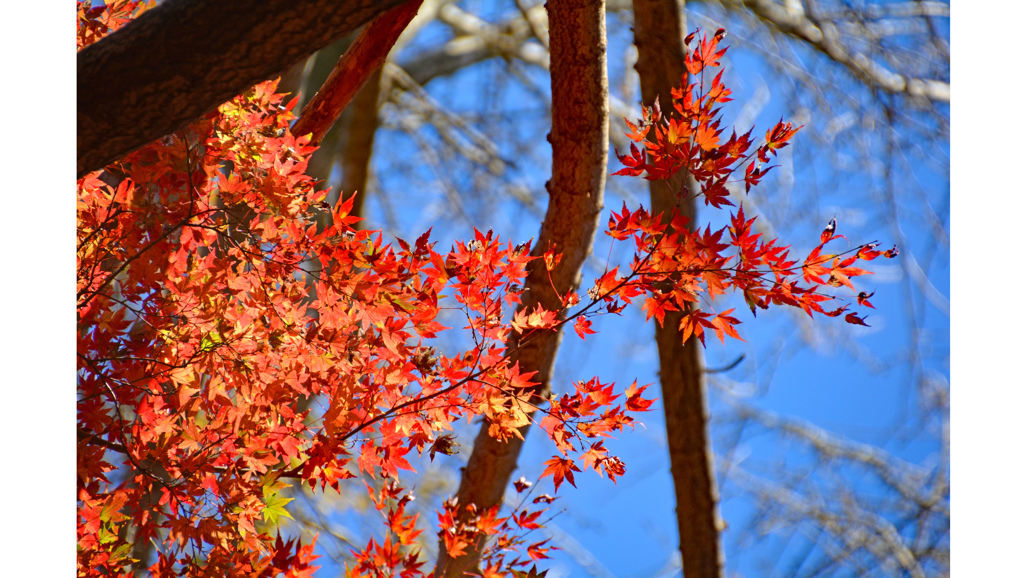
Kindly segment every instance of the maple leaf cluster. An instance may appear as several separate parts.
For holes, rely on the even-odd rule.
[[[138,16],[143,12],[155,6],[155,0],[144,2],[140,0],[112,0],[98,6],[93,6],[91,0],[77,2],[77,31],[76,38],[78,51],[94,43]]]
[[[742,339],[734,326],[741,322],[728,311],[711,312],[713,299],[730,291],[741,292],[753,314],[774,304],[799,307],[811,316],[815,312],[834,317],[846,312],[851,304],[843,304],[827,310],[826,306],[847,299],[828,290],[844,286],[854,289],[850,278],[871,273],[853,265],[858,261],[869,261],[881,255],[891,258],[898,254],[897,247],[884,252],[876,251],[877,243],[864,244],[839,254],[821,254],[826,243],[846,237],[835,235],[837,224],[834,218],[821,234],[820,243],[802,262],[790,257],[791,249],[754,232],[755,218],[746,219],[742,206],[730,216],[730,224],[717,230],[693,228],[687,218],[674,212],[670,215],[652,215],[641,207],[631,212],[624,204],[621,213],[612,213],[606,233],[617,241],[632,239],[636,248],[629,271],[620,276],[616,267],[597,279],[588,296],[606,301],[605,312],[617,313],[635,298],[643,297],[642,310],[662,324],[668,311],[683,312],[679,328],[684,341],[693,336],[704,342],[705,331],[712,330],[723,343],[725,336]],[[747,191],[758,183],[773,166],[765,166],[800,128],[781,121],[765,133],[765,141],[749,153],[754,144],[751,131],[724,139],[719,104],[729,102],[731,91],[722,84],[723,71],[718,72],[705,87],[705,80],[727,50],[718,46],[726,31],[720,29],[711,37],[703,35],[686,57],[686,67],[694,82],[672,91],[673,116],[663,113],[657,100],[651,108],[644,108],[638,123],[627,122],[631,144],[630,155],[617,155],[624,166],[616,175],[641,176],[649,180],[667,179],[682,171],[700,187],[696,195],[715,208],[733,205],[727,185],[735,181],[734,174],[746,163],[742,181]],[[844,317],[848,323],[866,325],[863,318],[852,310]],[[857,297],[857,305],[872,307],[863,291]],[[578,331],[588,331],[583,314],[577,319]],[[687,46],[693,43],[700,30],[686,37]],[[685,185],[679,197],[687,195]]]
[[[78,323],[78,558],[80,575],[128,575],[141,562],[132,559],[133,544],[150,541],[158,545],[150,573],[231,576],[309,575],[315,570],[312,546],[274,536],[281,518],[289,518],[285,490],[294,481],[321,491],[360,476],[384,487],[373,501],[386,516],[385,535],[354,554],[353,576],[390,569],[404,576],[422,575],[415,515],[408,514],[399,475],[414,468],[409,458],[458,451],[450,433],[456,421],[486,416],[496,437],[516,436],[538,408],[531,400],[532,374],[508,362],[504,344],[512,333],[551,331],[559,322],[554,312],[534,311],[513,315],[531,258],[529,244],[515,245],[477,231],[473,239],[438,253],[426,232],[413,243],[386,244],[379,232],[358,230],[350,201],[331,208],[305,172],[313,146],[288,131],[294,105],[264,82],[187,126],[78,181],[77,305]],[[141,6],[119,1],[101,9],[79,4],[80,48],[124,24]],[[449,293],[465,317],[473,348],[447,355],[429,343],[447,328],[438,321],[442,291]],[[513,529],[533,529],[528,519],[494,527],[494,554],[487,559],[510,571],[523,561],[497,562],[523,544],[530,559],[542,558],[543,542],[524,544]],[[492,527],[486,517],[475,516],[475,532]],[[618,409],[607,420],[629,423]],[[604,418],[589,416],[594,429]]]
[[[536,574],[536,565],[530,570],[525,570],[525,565],[549,558],[548,552],[559,548],[547,545],[551,538],[528,543],[527,534],[544,527],[540,518],[547,512],[547,508],[536,509],[538,504],[545,505],[553,503],[557,498],[547,494],[532,497],[534,484],[522,477],[513,483],[517,494],[516,504],[506,517],[498,517],[499,510],[497,506],[481,511],[473,504],[468,504],[463,508],[455,497],[445,501],[442,510],[438,513],[440,536],[450,557],[456,558],[465,554],[470,546],[486,544],[481,553],[479,565],[481,576],[494,578],[511,576],[544,575],[544,573]]]
[[[747,152],[753,144],[752,129],[743,135],[733,134],[723,142],[722,135],[724,131],[718,105],[730,102],[731,91],[722,82],[723,70],[713,77],[708,88],[704,85],[707,70],[721,67],[719,60],[728,49],[717,47],[726,32],[720,28],[710,40],[704,35],[693,50],[688,51],[685,64],[688,72],[696,81],[688,84],[684,75],[681,88],[671,90],[672,104],[677,115],[665,115],[657,99],[650,108],[642,107],[642,118],[635,124],[626,118],[630,131],[626,135],[644,148],[631,143],[629,155],[616,155],[625,167],[613,175],[643,176],[649,180],[667,179],[682,170],[700,185],[699,195],[704,197],[705,203],[714,207],[733,206],[726,186],[738,164],[750,159]],[[756,162],[748,164],[743,180],[747,191],[764,177],[772,167],[763,165],[789,144],[789,140],[801,128],[780,122],[766,133],[766,141],[756,149]],[[699,30],[686,37],[686,45],[691,45]]]
[[[330,210],[304,170],[312,147],[287,131],[294,101],[285,104],[272,83],[263,83],[178,133],[141,149],[105,171],[79,180],[78,287],[80,565],[98,573],[129,563],[124,525],[133,527],[136,540],[159,539],[165,545],[151,571],[158,574],[177,565],[219,575],[250,575],[267,571],[275,561],[308,566],[311,549],[282,558],[290,543],[277,541],[264,530],[287,512],[276,484],[291,477],[320,490],[359,475],[394,481],[402,470],[413,470],[408,454],[453,450],[444,433],[459,419],[485,414],[500,435],[512,435],[534,409],[520,400],[529,378],[507,362],[501,345],[512,329],[502,321],[502,304],[518,301],[508,287],[523,281],[529,253],[484,234],[441,255],[424,235],[413,244],[384,245],[380,234],[352,228],[351,201]],[[450,289],[465,314],[478,346],[449,357],[424,344],[446,328],[437,321],[441,290]],[[357,560],[415,568],[416,554],[405,551],[411,539],[370,543]],[[307,424],[310,397],[323,405],[315,425]],[[128,466],[128,474],[110,475],[118,466]],[[317,225],[325,211],[331,225]]]
[[[332,208],[305,170],[314,146],[289,131],[295,103],[276,93],[276,82],[264,82],[190,124],[77,182],[78,558],[80,576],[125,576],[138,570],[132,545],[151,541],[157,545],[152,575],[311,576],[316,569],[312,545],[282,538],[277,528],[288,515],[286,491],[292,482],[323,492],[361,476],[385,528],[352,556],[351,576],[422,576],[422,530],[401,476],[414,468],[410,459],[458,452],[452,433],[456,422],[485,416],[495,438],[521,437],[520,427],[538,421],[559,450],[540,477],[552,476],[556,488],[589,467],[614,481],[626,468],[604,445],[604,439],[634,424],[634,416],[652,405],[636,382],[619,395],[611,382],[579,381],[563,396],[539,401],[529,372],[510,362],[507,348],[572,323],[581,338],[592,333],[589,318],[600,311],[616,313],[641,296],[649,319],[735,288],[761,308],[777,302],[823,312],[817,287],[851,286],[850,278],[866,273],[852,264],[881,254],[868,244],[849,256],[821,255],[834,230],[801,266],[787,260],[788,251],[753,235],[741,208],[728,230],[689,232],[679,216],[666,223],[641,209],[613,214],[608,234],[637,243],[634,263],[621,278],[615,268],[598,279],[583,309],[575,291],[564,296],[561,310],[523,309],[519,297],[530,266],[558,267],[559,255],[550,249],[540,257],[488,231],[439,253],[427,232],[413,242],[384,243],[382,232],[357,229],[351,199]],[[645,150],[625,174],[667,175],[684,167],[707,186],[702,193],[713,206],[724,204],[724,180],[752,143],[745,137],[721,143],[710,106],[728,96],[717,76],[708,95],[693,97],[691,85],[675,109],[697,123],[677,123],[654,113],[632,129]],[[505,515],[448,500],[439,513],[438,533],[453,557],[480,540],[488,541],[481,567],[486,576],[537,575],[524,565],[547,557],[546,540],[528,542],[550,497],[543,495]],[[79,49],[122,25],[142,9],[140,2],[114,2],[100,9],[79,3]],[[446,294],[456,303],[473,346],[458,352],[441,352],[435,340],[448,328],[438,321]],[[685,337],[703,338],[705,328],[736,337],[735,317],[692,309],[684,320]],[[705,39],[690,70],[714,65],[717,42]],[[777,126],[757,154],[772,155],[793,133]],[[801,267],[808,289],[789,279]],[[533,484],[521,479],[515,486],[520,495]],[[863,291],[857,303],[871,307]]]

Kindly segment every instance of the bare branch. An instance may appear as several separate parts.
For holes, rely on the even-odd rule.
[[[835,24],[826,20],[813,17],[801,8],[792,8],[788,3],[784,5],[770,0],[725,0],[723,4],[730,7],[744,6],[761,19],[771,24],[781,32],[800,39],[838,63],[843,65],[869,85],[894,93],[902,93],[911,97],[940,102],[950,102],[950,86],[948,82],[931,79],[907,77],[889,70],[863,53],[853,50],[846,45]]]

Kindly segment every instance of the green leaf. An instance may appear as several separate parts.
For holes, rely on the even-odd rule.
[[[262,511],[263,520],[268,523],[274,525],[278,525],[281,515],[289,519],[294,519],[287,511],[285,507],[294,498],[288,498],[278,495],[276,491],[265,497],[265,507]]]
[[[263,481],[263,499],[265,506],[262,512],[263,520],[269,524],[276,526],[279,522],[279,518],[283,516],[289,519],[294,519],[287,511],[285,507],[294,498],[289,498],[279,495],[281,489],[288,487],[287,483],[277,481],[277,476],[271,473],[267,475]]]
[[[202,338],[200,345],[200,351],[205,352],[210,352],[219,344],[223,343],[223,339],[217,331],[212,331]]]

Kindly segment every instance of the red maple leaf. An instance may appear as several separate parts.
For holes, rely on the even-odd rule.
[[[548,466],[539,477],[543,478],[549,475],[553,476],[556,492],[563,481],[567,481],[575,487],[573,472],[577,472],[581,471],[572,460],[555,456],[543,463]]]

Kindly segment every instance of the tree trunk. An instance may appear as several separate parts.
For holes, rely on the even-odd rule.
[[[553,151],[552,177],[546,186],[551,200],[532,254],[541,255],[553,245],[562,255],[561,263],[551,272],[550,282],[542,258],[531,263],[521,308],[532,308],[541,303],[545,309],[560,310],[561,303],[559,296],[577,287],[582,266],[592,247],[603,202],[603,193],[607,169],[608,129],[608,94],[604,2],[591,0],[547,0],[550,27],[552,102],[552,128],[549,138]],[[470,459],[464,470],[457,497],[462,509],[472,502],[481,511],[500,504],[522,448],[522,439],[500,442],[488,436],[488,424],[483,423],[476,439]],[[523,372],[538,371],[533,379],[539,383],[536,401],[549,392],[554,363],[562,334],[560,329],[520,346],[515,337],[507,344],[510,358]],[[484,543],[476,544],[467,554],[453,559],[448,556],[442,540],[435,575],[449,577],[460,576],[476,568]],[[525,438],[529,427],[519,430]]]
[[[671,467],[675,489],[677,523],[685,578],[716,578],[722,575],[724,563],[720,542],[721,523],[717,506],[718,499],[708,427],[708,415],[702,350],[699,341],[692,337],[683,345],[679,328],[681,312],[668,312],[662,326],[654,326],[660,362],[660,376]],[[680,0],[634,0],[634,36],[639,56],[635,68],[639,72],[643,105],[651,106],[658,97],[663,111],[671,112],[671,89],[685,83],[685,47],[683,40],[686,34],[684,3]],[[695,200],[689,194],[681,171],[669,181],[649,181],[652,212],[669,214],[674,208],[690,218],[690,227],[694,226],[697,208]]]
[[[174,0],[151,9],[115,33],[77,53],[78,97],[78,151],[77,174],[79,178],[120,158],[147,143],[176,130],[257,83],[280,74],[291,65],[401,2],[401,0]]]

